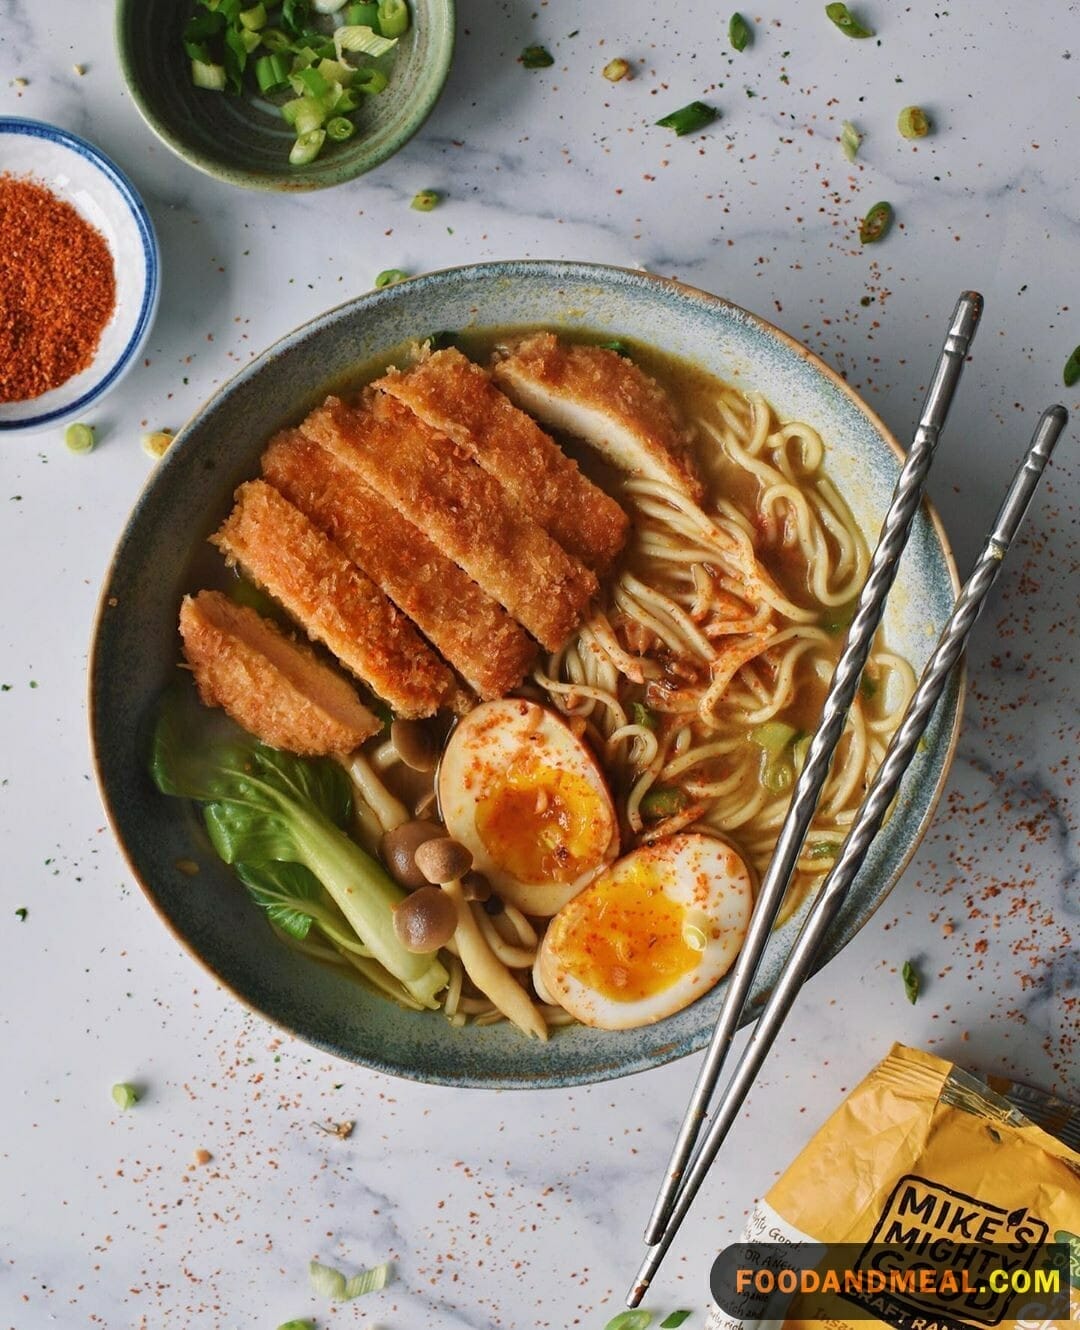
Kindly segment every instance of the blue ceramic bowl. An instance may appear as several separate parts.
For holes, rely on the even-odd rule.
[[[226,515],[235,486],[257,472],[259,455],[272,432],[299,419],[353,367],[431,329],[533,325],[627,335],[701,364],[721,377],[762,391],[781,415],[809,421],[827,441],[827,466],[872,544],[899,471],[900,449],[884,425],[826,365],[783,333],[722,299],[640,272],[565,262],[509,262],[445,270],[358,298],[291,333],[238,374],[179,434],[130,518],[103,589],[90,673],[92,729],[100,785],[114,829],[142,888],[179,941],[247,1005],[324,1051],[382,1071],[446,1085],[527,1088],[578,1085],[637,1072],[693,1052],[705,1044],[719,1009],[722,986],[688,1009],[649,1028],[614,1033],[578,1027],[557,1031],[546,1046],[525,1039],[508,1025],[455,1030],[441,1015],[406,1012],[279,944],[250,904],[238,880],[206,850],[196,810],[157,794],[146,772],[148,731],[159,695],[176,669],[178,601],[190,587],[187,561]],[[828,944],[830,958],[855,934],[896,882],[926,827],[944,782],[959,725],[960,679],[945,696],[906,780],[894,814],[872,849]],[[937,518],[926,508],[917,519],[888,610],[885,628],[895,648],[921,669],[951,606],[957,587],[954,566]],[[802,916],[798,913],[773,938],[758,978],[757,996],[769,988]],[[194,857],[202,867],[197,877],[183,876],[175,864]]]
[[[39,429],[75,418],[99,401],[136,362],[156,315],[159,295],[159,252],[153,227],[145,207],[129,180],[99,149],[74,134],[42,122],[14,117],[0,117],[0,174],[30,175],[72,206],[102,233],[113,257],[116,276],[116,306],[90,365],[65,383],[29,401],[0,403],[0,432]]]

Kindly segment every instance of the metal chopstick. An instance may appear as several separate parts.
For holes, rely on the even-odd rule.
[[[927,474],[982,310],[982,296],[966,291],[957,302],[927,395],[910,451],[901,470],[840,659],[833,674],[818,730],[813,737],[771,860],[758,892],[744,945],[729,976],[722,1007],[644,1234],[646,1243],[656,1243],[665,1228],[718,1079],[812,819],[877,629],[924,489]]]
[[[627,1299],[627,1306],[636,1307],[656,1272],[749,1091],[804,982],[810,976],[824,940],[881,825],[933,711],[965,647],[1068,417],[1064,407],[1054,405],[1043,413],[1025,457],[1012,482],[980,554],[964,586],[838,856],[816,898],[718,1105],[700,1148],[686,1174],[667,1225],[658,1243],[650,1248]]]

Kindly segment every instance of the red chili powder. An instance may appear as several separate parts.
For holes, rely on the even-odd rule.
[[[0,184],[0,403],[32,399],[62,384],[89,365],[115,306],[116,286],[113,261],[104,237],[69,204],[32,179],[1,175]]]

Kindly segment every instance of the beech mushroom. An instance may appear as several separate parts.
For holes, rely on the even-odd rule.
[[[472,854],[464,845],[450,837],[444,835],[436,839],[427,839],[416,848],[414,855],[415,866],[428,882],[434,884],[443,884],[460,879],[471,869],[473,861]]]
[[[440,838],[445,838],[445,829],[439,824],[429,820],[420,819],[406,822],[383,835],[380,848],[383,859],[392,877],[403,887],[412,890],[428,885],[430,879],[421,872],[415,861],[415,854],[422,844]]]
[[[394,907],[393,920],[395,934],[408,951],[415,953],[434,953],[446,944],[454,934],[458,921],[458,913],[454,902],[437,886],[426,885],[416,890]]]

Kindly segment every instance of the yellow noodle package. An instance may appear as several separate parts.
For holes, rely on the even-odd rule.
[[[1033,1330],[1076,1324],[1080,1313],[1080,1154],[1080,1113],[1019,1086],[1013,1103],[945,1060],[897,1044],[830,1118],[751,1214],[743,1243],[722,1253],[713,1270],[711,1330],[739,1330],[766,1323],[798,1330],[848,1330],[879,1322],[904,1330],[945,1330],[1018,1325]],[[1030,1120],[1038,1115],[1059,1138]]]

